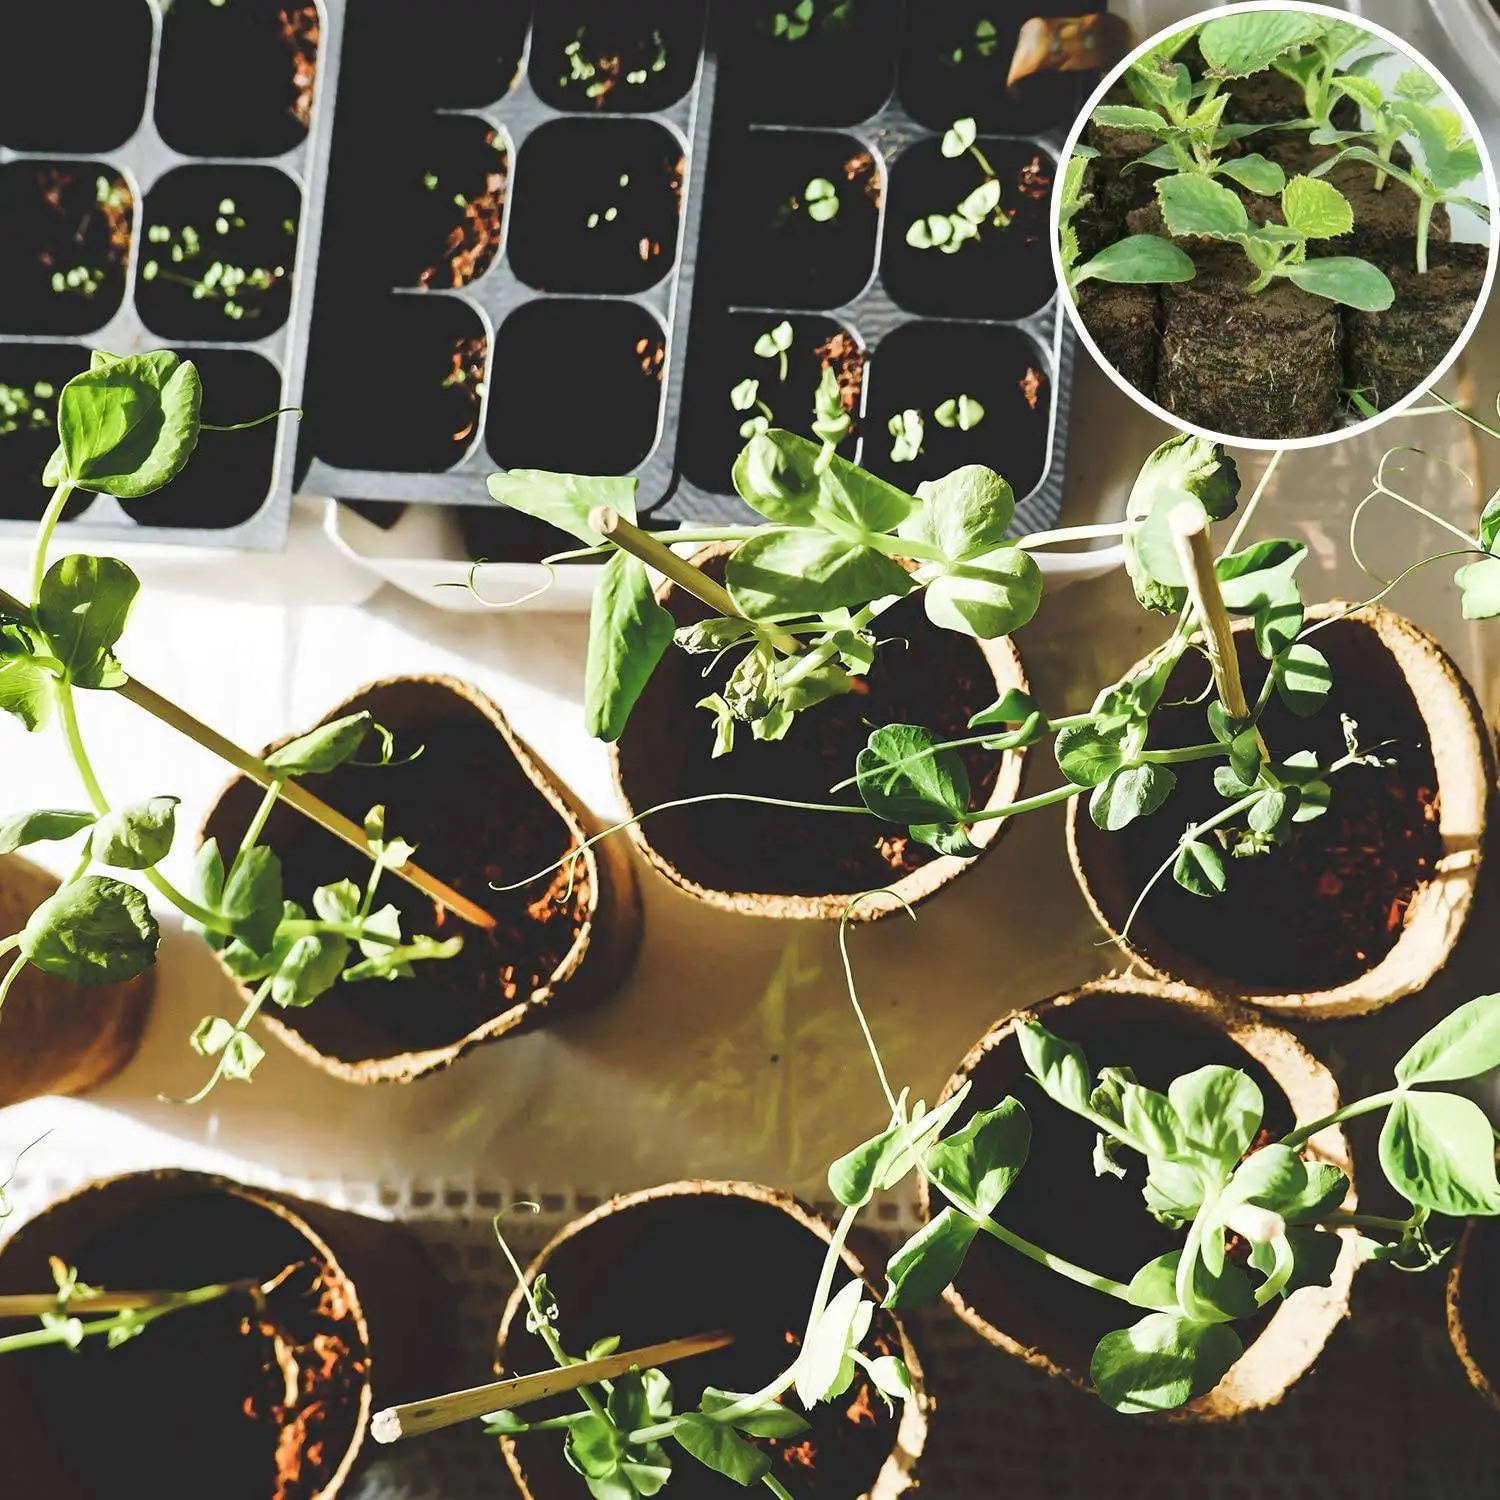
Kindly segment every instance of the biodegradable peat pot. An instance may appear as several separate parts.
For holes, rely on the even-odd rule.
[[[1180,1246],[1184,1237],[1153,1220],[1142,1200],[1143,1169],[1129,1152],[1127,1180],[1097,1175],[1092,1164],[1096,1128],[1046,1098],[1029,1076],[1014,1032],[1019,1021],[1031,1017],[1083,1047],[1091,1067],[1132,1067],[1144,1085],[1164,1092],[1174,1077],[1211,1063],[1239,1068],[1255,1080],[1265,1100],[1263,1126],[1272,1140],[1339,1107],[1332,1075],[1292,1036],[1238,1007],[1219,1005],[1187,989],[1121,977],[1103,979],[997,1023],[971,1050],[945,1088],[944,1098],[972,1080],[973,1092],[948,1127],[950,1135],[978,1111],[1011,1094],[1023,1102],[1034,1123],[1029,1161],[996,1213],[1007,1228],[1094,1272],[1126,1282],[1149,1260]],[[1090,1359],[1100,1337],[1145,1315],[1122,1302],[1069,1281],[986,1235],[979,1236],[945,1298],[964,1322],[997,1347],[1062,1380],[1088,1391]],[[1215,1389],[1165,1417],[1173,1421],[1222,1421],[1274,1405],[1311,1365],[1346,1312],[1357,1249],[1351,1236],[1339,1256],[1330,1287],[1304,1288],[1252,1323],[1239,1325],[1246,1352]],[[1313,1138],[1305,1152],[1352,1175],[1348,1143],[1341,1130],[1328,1129]],[[925,1181],[919,1202],[925,1216],[931,1209]]]
[[[1500,1233],[1493,1219],[1477,1218],[1466,1224],[1446,1286],[1447,1322],[1450,1338],[1471,1384],[1494,1410],[1500,1413]]]
[[[655,670],[612,757],[617,787],[631,816],[673,799],[716,792],[733,792],[817,803],[860,805],[853,788],[831,797],[827,788],[851,775],[874,723],[915,722],[948,739],[969,735],[968,719],[1010,688],[1027,686],[1019,655],[1009,639],[985,642],[929,625],[918,594],[900,602],[880,617],[881,648],[866,691],[831,699],[799,715],[784,740],[756,743],[741,725],[732,754],[711,760],[712,725],[697,701],[720,689],[730,667],[721,663],[705,678],[702,658],[670,649]],[[629,835],[649,863],[673,885],[718,909],[771,917],[839,919],[854,894],[883,886],[913,905],[933,895],[975,863],[917,846],[895,825],[864,817],[790,811],[755,803],[720,802],[663,811],[630,826]],[[1018,751],[998,758],[976,747],[963,752],[977,808],[995,808],[1016,799],[1024,760]],[[667,582],[656,595],[682,626],[709,617],[707,607]],[[732,545],[718,544],[698,552],[692,560],[719,579]],[[994,846],[1007,822],[1000,819],[976,824],[970,837],[982,851]],[[876,921],[898,908],[895,902],[871,902],[855,907],[853,918]]]
[[[706,1385],[742,1393],[758,1390],[790,1365],[802,1338],[815,1284],[831,1237],[827,1224],[785,1193],[749,1183],[693,1180],[617,1197],[563,1228],[527,1268],[528,1283],[544,1272],[560,1306],[559,1331],[570,1353],[580,1353],[596,1340],[618,1334],[625,1350],[720,1328],[735,1333],[733,1346],[667,1366],[677,1413],[695,1410]],[[763,1443],[774,1455],[772,1473],[800,1500],[893,1500],[916,1483],[913,1472],[925,1445],[931,1406],[916,1353],[896,1316],[878,1309],[864,1351],[900,1355],[909,1369],[915,1394],[892,1414],[862,1375],[844,1396],[807,1414],[812,1430],[800,1437]],[[585,1495],[584,1481],[566,1464],[560,1432],[500,1439],[507,1462],[525,1500],[577,1500]],[[551,1367],[553,1361],[539,1338],[525,1329],[525,1306],[519,1287],[509,1299],[499,1331],[497,1370],[501,1375]],[[743,1492],[735,1483],[674,1450],[672,1492],[681,1500],[726,1500]],[[535,1419],[576,1409],[576,1396],[535,1406]],[[847,1271],[865,1278],[863,1262],[846,1246],[841,1258]],[[882,1293],[866,1282],[877,1304]]]
[[[133,1058],[140,1044],[154,995],[154,969],[124,983],[101,986],[77,986],[28,966],[20,973],[0,1015],[0,1107],[47,1094],[82,1094],[113,1077]],[[32,912],[58,889],[58,880],[21,856],[0,856],[0,931],[19,932]]]
[[[1095,916],[1147,972],[1227,998],[1312,1019],[1364,1014],[1420,989],[1443,967],[1468,918],[1484,845],[1493,762],[1490,739],[1472,691],[1436,641],[1400,615],[1371,605],[1318,631],[1312,640],[1332,665],[1332,698],[1314,718],[1297,719],[1273,696],[1261,721],[1267,742],[1278,755],[1311,747],[1323,763],[1344,752],[1341,711],[1356,720],[1361,746],[1389,745],[1396,767],[1349,767],[1335,776],[1329,812],[1297,828],[1290,844],[1261,857],[1230,861],[1227,892],[1208,900],[1184,891],[1167,875],[1146,896],[1126,938],[1121,936],[1135,900],[1189,823],[1226,805],[1212,787],[1212,761],[1180,765],[1177,790],[1163,811],[1114,834],[1097,829],[1081,800],[1070,806],[1067,827],[1073,871]],[[1153,748],[1182,746],[1202,739],[1202,710],[1166,709],[1153,717]],[[1247,696],[1254,701],[1266,673],[1246,621],[1234,629]],[[1164,700],[1189,700],[1208,687],[1207,665],[1193,655],[1174,672]],[[1308,610],[1308,621],[1325,620],[1352,606],[1332,602]]]
[[[334,1500],[360,1456],[373,1407],[427,1395],[447,1378],[455,1321],[451,1295],[413,1235],[399,1226],[249,1188],[198,1172],[160,1171],[102,1180],[56,1203],[21,1228],[0,1250],[0,1292],[40,1292],[52,1287],[49,1255],[77,1268],[84,1282],[117,1290],[178,1290],[255,1277],[269,1281],[291,1264],[299,1267],[257,1312],[248,1296],[236,1295],[166,1315],[116,1350],[102,1337],[87,1338],[75,1352],[56,1345],[0,1359],[0,1470],[24,1478],[25,1500],[116,1500],[125,1492],[167,1500]]]
[[[581,852],[570,896],[568,867],[515,893],[492,889],[544,868],[580,846],[599,826],[517,737],[497,707],[477,689],[454,678],[428,676],[387,679],[365,688],[327,714],[323,722],[363,710],[395,734],[397,757],[422,754],[390,767],[346,765],[330,773],[305,777],[302,784],[359,823],[374,804],[386,806],[386,831],[417,844],[420,865],[498,918],[488,935],[446,912],[394,874],[383,877],[378,900],[399,906],[403,932],[447,936],[461,930],[465,949],[455,958],[416,964],[411,979],[336,985],[306,1008],[261,1015],[267,1026],[298,1055],[336,1077],[355,1083],[410,1080],[451,1064],[469,1048],[541,1022],[560,1004],[583,1005],[610,994],[633,963],[642,930],[639,897],[626,848],[612,839]],[[309,909],[313,889],[346,877],[364,885],[369,860],[284,804],[276,806],[262,840],[279,853],[288,898]],[[232,852],[261,800],[261,790],[242,777],[228,785],[204,823],[203,834]]]

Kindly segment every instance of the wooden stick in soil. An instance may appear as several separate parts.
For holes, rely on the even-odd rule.
[[[95,1314],[146,1311],[179,1302],[186,1294],[180,1290],[73,1292],[64,1305],[55,1291],[45,1293],[0,1295],[0,1320],[38,1318],[48,1314],[65,1311],[70,1315],[87,1317]],[[248,1278],[198,1290],[215,1292],[223,1296],[242,1291],[268,1296],[305,1263],[295,1261],[268,1281]]]
[[[438,1397],[388,1408],[373,1415],[370,1432],[375,1441],[387,1444],[507,1410],[600,1381],[613,1379],[637,1368],[646,1369],[726,1347],[734,1341],[733,1333],[713,1331],[521,1377],[516,1377]]]

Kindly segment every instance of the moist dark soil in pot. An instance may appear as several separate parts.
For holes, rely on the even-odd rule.
[[[51,491],[40,482],[46,463],[57,447],[57,396],[67,381],[89,367],[88,349],[78,345],[0,342],[0,518],[15,520],[40,520],[48,503]],[[77,490],[64,509],[64,518],[74,519],[92,503],[93,495]]]
[[[668,799],[728,791],[817,803],[861,804],[852,788],[830,796],[829,787],[853,774],[856,760],[874,726],[891,723],[921,724],[943,739],[964,737],[969,719],[997,697],[993,676],[975,641],[929,624],[918,593],[879,616],[877,661],[861,690],[826,701],[798,715],[785,739],[772,743],[754,742],[747,726],[739,726],[732,753],[712,760],[713,722],[695,702],[723,689],[734,661],[725,661],[703,676],[707,659],[669,651],[642,695],[620,748],[621,780],[636,812]],[[855,893],[888,883],[937,857],[895,825],[867,817],[794,811],[750,803],[718,802],[654,813],[645,826],[650,843],[688,879],[718,890],[807,895]],[[961,752],[971,780],[971,808],[982,807],[995,783],[999,759],[975,746]],[[680,624],[707,618],[708,609],[676,593],[671,607]]]
[[[1107,362],[1138,390],[1149,392],[1154,388],[1158,345],[1159,295],[1154,286],[1116,285],[1089,279],[1078,287],[1076,298],[1079,315]]]
[[[685,163],[681,142],[655,121],[621,120],[604,129],[588,118],[545,123],[528,138],[520,151],[518,171],[529,190],[522,193],[511,232],[509,259],[517,277],[543,291],[622,294],[642,291],[660,282],[675,263]]]
[[[986,221],[977,236],[951,255],[937,248],[917,249],[905,242],[908,229],[920,217],[955,213],[960,202],[985,181],[985,174],[970,153],[953,159],[942,157],[937,140],[923,140],[905,149],[891,165],[881,265],[885,287],[899,305],[917,313],[964,318],[1019,318],[1041,309],[1055,293],[1056,283],[1048,242],[1048,207],[1054,171],[1051,159],[1026,142],[981,139],[978,143],[1002,183],[1000,207],[1013,218],[1004,229]]]
[[[1047,459],[1050,400],[1045,360],[1025,335],[1016,329],[925,322],[907,324],[886,337],[870,363],[869,387],[861,463],[911,493],[919,483],[944,476],[963,464],[983,463],[1004,475],[1018,498],[1027,495],[1041,479]],[[910,408],[921,410],[925,421],[922,451],[915,459],[896,463],[891,458],[890,417]],[[934,412],[942,402],[962,394],[976,398],[986,410],[983,419],[968,431],[940,426]]]
[[[518,881],[563,857],[574,844],[568,828],[521,771],[505,742],[477,710],[466,707],[455,717],[453,696],[437,685],[422,688],[436,706],[427,722],[395,726],[398,756],[422,752],[407,763],[384,767],[346,765],[325,776],[305,777],[307,788],[359,823],[371,806],[385,806],[387,831],[417,845],[417,862],[496,917],[497,926],[486,934],[454,917],[407,883],[389,874],[382,879],[377,903],[397,905],[404,934],[464,937],[463,951],[455,958],[418,964],[411,978],[337,986],[310,1007],[276,1013],[321,1052],[346,1061],[442,1047],[455,1043],[546,984],[573,945],[588,911],[588,875],[582,868],[569,896],[566,871],[510,893],[490,888]],[[287,897],[309,909],[314,888],[343,879],[367,881],[369,861],[292,810],[278,806],[264,836],[283,861]],[[240,782],[227,795],[212,823],[222,848],[233,848],[258,802],[260,793]]]
[[[1398,758],[1396,767],[1349,767],[1333,778],[1331,806],[1322,817],[1297,826],[1290,843],[1263,856],[1227,860],[1228,890],[1214,899],[1195,897],[1166,876],[1147,897],[1130,939],[1149,958],[1155,933],[1175,949],[1253,992],[1305,993],[1339,986],[1372,969],[1401,938],[1407,907],[1417,889],[1431,877],[1444,848],[1437,821],[1436,772],[1419,708],[1388,652],[1366,627],[1346,623],[1330,625],[1312,639],[1330,660],[1334,685],[1331,703],[1311,719],[1297,719],[1273,698],[1260,723],[1276,756],[1310,747],[1324,764],[1345,751],[1339,711],[1357,721],[1361,746],[1389,745],[1380,753]],[[1119,834],[1132,890],[1142,889],[1189,821],[1201,821],[1227,805],[1212,787],[1212,761],[1182,764],[1173,798],[1164,813],[1138,821]],[[1152,748],[1171,748],[1202,740],[1201,711],[1165,709],[1153,719]],[[1196,657],[1174,673],[1165,700],[1193,698],[1207,687],[1207,669]],[[1264,679],[1264,664],[1242,634],[1240,660],[1251,702]]]
[[[1094,1174],[1095,1126],[1052,1103],[1027,1075],[1017,1042],[1008,1037],[973,1071],[974,1088],[949,1129],[959,1129],[976,1112],[1011,1094],[1024,1104],[1034,1126],[1028,1162],[994,1216],[1008,1228],[1046,1250],[1126,1284],[1149,1260],[1182,1246],[1184,1234],[1160,1224],[1143,1206],[1144,1165],[1138,1156],[1122,1152],[1126,1178]],[[1238,1046],[1204,1023],[1136,997],[1100,994],[1043,1019],[1048,1028],[1083,1046],[1091,1068],[1132,1067],[1143,1085],[1164,1092],[1174,1078],[1210,1063],[1242,1069],[1258,1084],[1265,1101],[1262,1140],[1278,1139],[1295,1125],[1292,1107],[1268,1073]],[[1087,1373],[1093,1348],[1106,1333],[1135,1323],[1144,1312],[1069,1281],[983,1234],[970,1251],[955,1285],[963,1300],[995,1328],[1080,1373]],[[1239,1330],[1248,1343],[1268,1318],[1264,1316]]]
[[[704,31],[704,0],[651,0],[623,6],[618,0],[551,0],[537,11],[528,64],[533,87],[546,102],[559,109],[637,113],[665,109],[686,95],[697,75]]]
[[[83,334],[102,327],[117,312],[125,292],[125,271],[133,235],[134,199],[126,181],[101,162],[18,160],[0,169],[0,332],[30,334]]]
[[[153,17],[146,0],[39,0],[35,3],[6,6],[4,44],[0,48],[0,144],[21,151],[93,152],[110,150],[122,144],[136,128],[144,110],[151,53]]]
[[[316,1259],[306,1238],[266,1210],[236,1197],[206,1192],[137,1210],[68,1255],[86,1282],[112,1288],[187,1288],[250,1277],[268,1281],[291,1264],[299,1267],[258,1311],[248,1296],[236,1296],[162,1317],[133,1339],[111,1351],[103,1338],[88,1338],[76,1352],[55,1347],[22,1355],[35,1420],[88,1500],[115,1500],[149,1474],[153,1500],[311,1500],[332,1478],[357,1432],[360,1394],[370,1363],[358,1331],[349,1285]]]
[[[826,315],[792,314],[793,342],[787,353],[787,375],[782,379],[778,360],[759,357],[753,351],[756,340],[782,320],[776,312],[726,314],[695,321],[685,382],[685,411],[679,439],[682,465],[688,479],[708,490],[732,495],[732,466],[746,442],[739,432],[746,420],[760,414],[758,408],[736,411],[730,400],[731,389],[745,377],[758,380],[758,396],[773,412],[772,426],[808,433],[814,414],[814,399],[824,365],[832,366],[839,381],[843,409],[854,419],[850,435],[840,444],[840,455],[853,459],[866,365],[865,350],[847,330]]]
[[[756,1391],[795,1360],[826,1245],[776,1207],[714,1193],[654,1200],[618,1211],[561,1244],[549,1258],[545,1272],[562,1310],[557,1330],[569,1352],[577,1354],[602,1337],[619,1334],[626,1349],[718,1328],[735,1333],[734,1345],[668,1367],[676,1412],[695,1410],[706,1386],[738,1392]],[[806,1414],[812,1429],[799,1437],[755,1441],[773,1454],[772,1474],[795,1495],[835,1500],[868,1493],[895,1443],[897,1422],[861,1373],[847,1394]],[[580,1483],[564,1459],[560,1433],[523,1436],[516,1444],[533,1495],[554,1497],[573,1494]],[[728,1500],[744,1491],[732,1481],[704,1467],[673,1445],[671,1491],[684,1500]],[[517,1321],[502,1353],[507,1368],[521,1373],[549,1367],[552,1361],[541,1342]],[[881,1310],[863,1350],[872,1357],[901,1351],[893,1318]],[[576,1409],[576,1397],[536,1406],[537,1417]],[[849,1278],[841,1268],[834,1289]]]
[[[309,0],[174,0],[164,19],[155,115],[162,138],[177,151],[196,156],[275,156],[295,148],[306,136],[311,117],[321,32],[318,8]]]

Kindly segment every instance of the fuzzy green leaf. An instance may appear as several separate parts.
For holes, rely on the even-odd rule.
[[[1131,1327],[1107,1334],[1096,1346],[1089,1373],[1100,1398],[1113,1409],[1127,1414],[1172,1410],[1213,1389],[1243,1352],[1243,1343],[1227,1324],[1200,1322],[1178,1315],[1152,1312]]]
[[[1386,274],[1370,262],[1351,256],[1329,256],[1308,261],[1288,267],[1287,275],[1296,285],[1313,294],[1364,311],[1376,312],[1388,309],[1395,301],[1395,289]]]
[[[1205,22],[1199,36],[1199,44],[1205,64],[1212,74],[1226,78],[1246,77],[1270,67],[1278,58],[1320,37],[1327,23],[1316,14],[1289,11],[1265,10],[1238,14]]]
[[[154,962],[160,931],[142,893],[131,886],[106,877],[86,876],[64,885],[33,911],[20,935],[19,952],[40,971],[85,986],[124,982],[149,969]]]
[[[672,615],[656,601],[645,564],[626,552],[616,551],[610,558],[595,589],[591,612],[585,688],[585,721],[588,734],[611,743],[620,737],[637,700],[672,640],[675,624]]]
[[[1156,235],[1140,234],[1125,237],[1102,249],[1073,273],[1074,284],[1093,279],[1115,284],[1151,284],[1184,282],[1194,278],[1196,269],[1191,257],[1171,241]]]
[[[169,853],[175,834],[175,811],[181,799],[174,796],[159,796],[125,807],[112,810],[99,820],[91,836],[89,847],[93,859],[100,864],[117,869],[142,870],[152,868]]]
[[[978,1111],[963,1129],[929,1147],[923,1162],[927,1174],[955,1199],[984,1217],[991,1213],[1016,1181],[1028,1157],[1031,1133],[1030,1120],[1019,1101],[1007,1097],[995,1109]]]
[[[1218,239],[1233,239],[1250,233],[1251,227],[1243,202],[1232,190],[1202,175],[1181,173],[1161,178],[1155,187],[1168,228],[1174,236],[1207,236]]]
[[[0,819],[0,854],[8,854],[36,842],[53,842],[65,840],[93,824],[95,820],[94,814],[84,811],[41,809],[11,814]]]
[[[1162,806],[1176,786],[1177,776],[1168,766],[1148,763],[1121,767],[1105,782],[1095,786],[1088,806],[1095,826],[1107,831],[1118,831],[1137,819],[1152,814]]]
[[[1271,197],[1280,194],[1286,186],[1286,176],[1281,166],[1258,153],[1252,153],[1225,162],[1218,170],[1250,191],[1262,196]]]
[[[363,744],[373,722],[369,712],[363,711],[330,722],[294,739],[265,757],[266,765],[286,778],[327,773],[353,757]]]
[[[61,558],[46,571],[38,601],[37,622],[51,645],[51,652],[63,665],[71,682],[78,687],[96,689],[120,687],[126,679],[112,649],[124,632],[140,583],[132,570],[118,559],[76,554]]]

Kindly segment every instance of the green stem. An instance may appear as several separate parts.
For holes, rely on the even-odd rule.
[[[254,847],[264,830],[267,821],[280,797],[284,782],[280,779],[275,779],[265,790],[262,800],[241,841],[240,854]]]
[[[1431,221],[1437,200],[1423,192],[1419,204],[1416,227],[1416,269],[1419,274],[1425,274],[1428,269],[1428,243]]]
[[[1205,760],[1228,754],[1230,746],[1220,742],[1213,742],[1171,750],[1141,751],[1137,757],[1138,761],[1156,764],[1172,764]]]
[[[0,1009],[2,1009],[12,986],[26,963],[24,955],[18,954],[0,981]],[[19,937],[12,941],[18,943]]]
[[[53,681],[53,691],[69,751],[84,787],[97,815],[102,817],[110,811],[109,804],[91,764],[81,736],[71,684],[60,678]]]
[[[1285,1137],[1280,1143],[1292,1149],[1299,1149],[1313,1136],[1323,1130],[1353,1118],[1374,1112],[1395,1102],[1404,1091],[1400,1087],[1365,1098],[1345,1106],[1305,1126],[1300,1126]]]
[[[942,563],[947,561],[946,554],[934,544],[882,532],[872,532],[858,536],[857,540],[888,556],[919,561],[928,561]]]
[[[1221,557],[1231,554],[1237,547],[1245,534],[1275,471],[1284,450],[1277,447],[1272,453],[1249,499],[1241,510],[1227,543],[1219,555]]]
[[[173,1295],[157,1305],[124,1311],[111,1317],[81,1323],[83,1336],[107,1335],[120,1329],[144,1327],[162,1317],[178,1311],[217,1300],[235,1292],[246,1290],[246,1283],[238,1282],[212,1285]],[[65,1339],[60,1330],[45,1327],[23,1333],[0,1338],[0,1354],[60,1343]]]
[[[1017,540],[1014,545],[1022,549],[1030,550],[1060,542],[1123,535],[1135,529],[1139,523],[1134,521],[1122,521],[1052,529],[1030,534]]]
[[[1404,1234],[1414,1227],[1412,1220],[1364,1214],[1342,1210],[1335,1210],[1320,1221],[1323,1226],[1336,1229],[1342,1227],[1379,1230]]]
[[[1090,1271],[1045,1250],[989,1218],[979,1221],[982,1230],[1037,1263],[1081,1285],[1123,1301],[1130,1301],[1128,1287],[1124,1284]]]
[[[1082,793],[1086,788],[1069,783],[1050,791],[1013,802],[1002,807],[966,814],[962,821],[966,826],[982,822],[1001,819],[1022,814],[1066,801]]]
[[[76,485],[70,480],[65,480],[55,488],[37,529],[33,545],[32,568],[32,599],[34,605],[39,602],[47,565],[47,553],[53,533]]]
[[[794,1498],[784,1485],[769,1472],[762,1476],[762,1483],[780,1500],[794,1500]]]
[[[246,1032],[270,994],[273,979],[267,978],[259,986],[246,1004],[239,1019],[235,1024],[235,1034]],[[229,1050],[227,1044],[221,1051],[210,1077],[200,1090],[181,1102],[185,1105],[196,1105],[209,1095],[222,1078]]]
[[[0,956],[10,952],[17,948],[21,941],[21,934],[14,934],[0,942]]]

